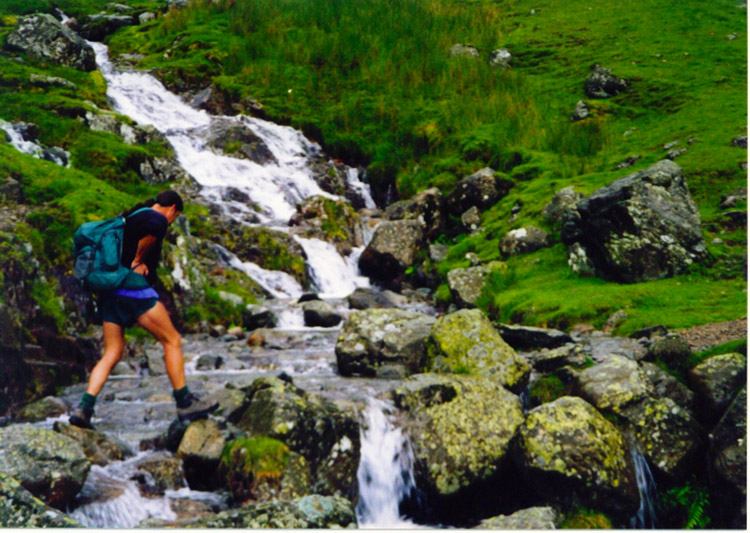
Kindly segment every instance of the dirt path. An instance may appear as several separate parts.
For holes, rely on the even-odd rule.
[[[738,320],[707,324],[682,330],[676,332],[685,338],[693,351],[701,351],[720,344],[739,339],[747,338],[747,317]]]

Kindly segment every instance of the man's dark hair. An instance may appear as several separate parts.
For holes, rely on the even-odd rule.
[[[168,207],[174,205],[179,212],[182,212],[184,207],[183,201],[178,193],[172,190],[165,190],[156,196],[145,201],[137,204],[128,210],[122,213],[122,216],[126,217],[138,210],[145,207],[151,207],[157,203],[164,207]]]

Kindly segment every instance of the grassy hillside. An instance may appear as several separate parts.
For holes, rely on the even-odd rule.
[[[567,267],[563,244],[511,260],[507,272],[494,278],[481,305],[496,320],[567,327],[584,320],[600,326],[613,311],[624,308],[630,317],[619,329],[623,334],[657,322],[675,328],[746,315],[746,230],[721,226],[720,196],[746,186],[745,150],[731,146],[732,137],[745,133],[747,118],[746,10],[735,0],[664,2],[531,1],[383,0],[356,2],[341,0],[198,0],[187,9],[172,10],[148,24],[122,29],[108,40],[113,56],[126,52],[144,55],[138,67],[155,70],[170,85],[197,90],[212,84],[234,102],[260,101],[268,117],[298,127],[346,163],[367,165],[368,177],[380,199],[408,196],[433,185],[448,193],[459,179],[487,165],[516,182],[509,195],[482,215],[482,229],[475,235],[448,233],[438,240],[452,245],[447,261],[433,267],[442,277],[452,268],[469,265],[464,254],[474,252],[484,261],[499,258],[498,241],[507,231],[530,224],[552,231],[540,213],[555,191],[571,185],[585,194],[664,158],[666,142],[689,149],[677,159],[700,210],[711,259],[680,278],[632,285],[620,285],[574,275]],[[139,195],[143,186],[127,176],[130,149],[102,134],[76,131],[74,121],[64,122],[71,95],[46,95],[37,107],[25,88],[20,94],[0,94],[0,119],[48,121],[45,143],[80,148],[73,165],[128,194]],[[629,90],[611,100],[586,100],[583,81],[595,62],[628,80]],[[0,56],[3,88],[20,82],[13,69],[35,68],[32,61],[21,67]],[[101,103],[103,92],[94,74],[76,74],[92,94],[75,98]],[[488,66],[488,53],[502,46],[512,53],[510,70]],[[53,2],[4,2],[0,9],[5,14],[27,12]],[[447,50],[457,42],[477,46],[480,58],[450,57]],[[593,108],[593,116],[579,123],[569,119],[577,100],[583,99]],[[62,9],[80,13],[106,2],[56,2]],[[623,159],[636,155],[643,156],[631,169],[613,170]],[[519,201],[523,209],[511,223],[510,208]],[[450,300],[446,284],[437,289],[440,300]],[[0,32],[14,24],[8,16]]]

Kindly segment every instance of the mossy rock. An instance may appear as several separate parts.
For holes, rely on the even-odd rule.
[[[574,512],[564,519],[560,529],[613,529],[612,521],[604,514],[599,512],[581,509]]]
[[[640,367],[637,362],[622,356],[612,355],[603,362],[590,367],[583,370],[576,375],[576,387],[580,395],[600,410],[618,414],[626,407],[634,404],[653,394],[653,385]]]
[[[34,496],[15,479],[0,472],[0,528],[84,528],[80,523],[59,511],[49,506]]]
[[[563,396],[570,395],[569,387],[556,375],[545,375],[531,382],[529,392],[529,399],[532,406],[536,406],[554,401]]]
[[[427,363],[426,367],[427,371],[478,374],[490,377],[512,391],[517,392],[524,388],[527,383],[531,370],[530,365],[523,359],[505,342],[489,320],[480,310],[473,309],[460,311],[443,316],[436,322],[427,341]]]

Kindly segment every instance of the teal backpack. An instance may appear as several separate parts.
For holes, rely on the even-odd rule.
[[[145,277],[132,271],[120,263],[126,219],[122,215],[102,221],[87,222],[78,227],[74,235],[73,255],[74,259],[73,274],[77,279],[81,280],[85,288],[92,291],[105,291],[119,288],[138,289],[150,287]],[[136,211],[130,216],[150,208],[146,207]]]

